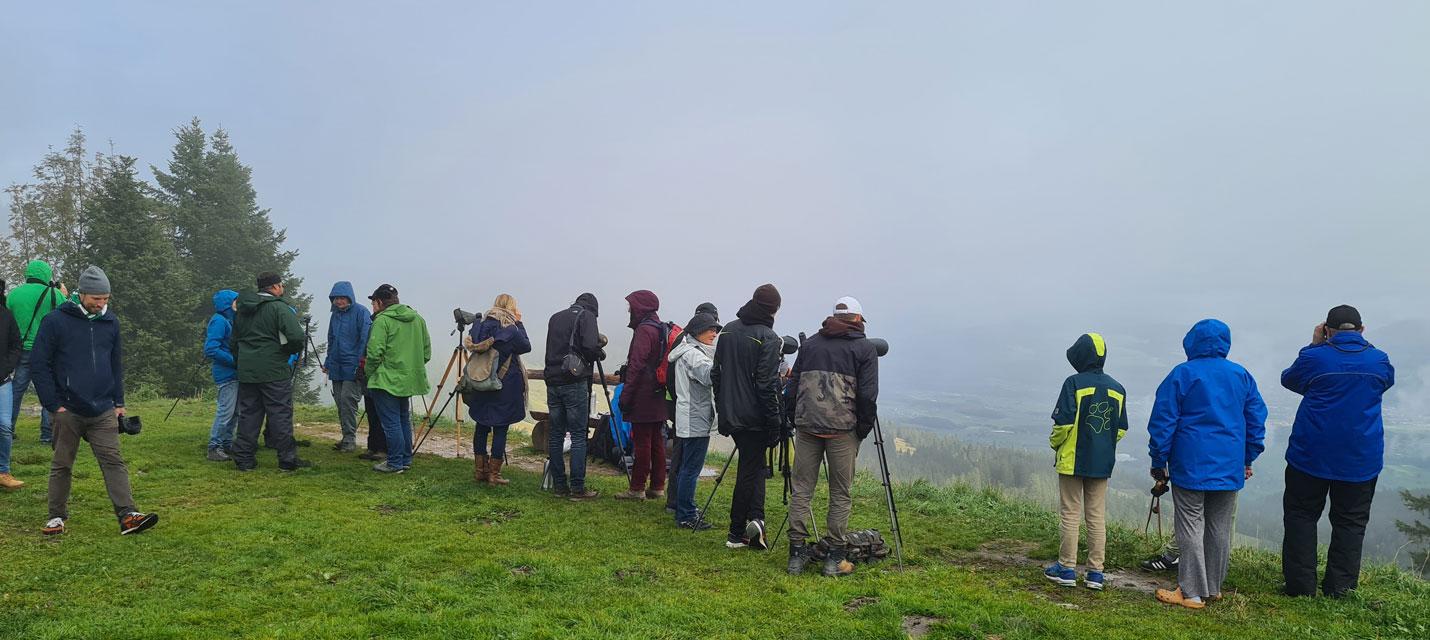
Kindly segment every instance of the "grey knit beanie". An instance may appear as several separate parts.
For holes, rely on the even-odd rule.
[[[81,272],[78,283],[78,292],[87,295],[111,295],[111,287],[110,282],[103,270],[96,266],[91,265]]]

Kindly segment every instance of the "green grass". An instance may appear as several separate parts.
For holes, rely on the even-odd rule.
[[[123,439],[139,507],[163,514],[160,526],[139,536],[119,537],[94,459],[83,449],[77,464],[68,534],[50,540],[42,536],[48,452],[37,443],[35,420],[21,420],[14,473],[31,484],[20,492],[0,494],[0,638],[235,638],[469,637],[482,638],[899,638],[905,615],[937,616],[932,638],[1377,638],[1430,636],[1430,586],[1393,568],[1368,568],[1359,595],[1345,600],[1289,599],[1276,595],[1280,564],[1272,554],[1241,550],[1235,555],[1228,600],[1201,613],[1166,607],[1141,592],[1064,590],[1046,583],[1032,568],[969,561],[964,553],[994,539],[1036,542],[1035,557],[1054,556],[1056,519],[1038,506],[963,487],[899,486],[908,568],[900,573],[889,562],[838,580],[783,575],[784,554],[725,550],[720,528],[699,534],[675,530],[658,503],[560,502],[539,491],[537,475],[512,471],[505,489],[473,486],[468,461],[420,456],[409,474],[385,477],[319,443],[303,452],[319,466],[291,475],[277,472],[271,451],[261,458],[259,472],[239,475],[229,465],[204,462],[208,406],[184,403],[166,425],[160,423],[168,402],[134,407],[146,419],[145,434]],[[881,488],[872,477],[859,477],[853,526],[888,529]],[[1118,528],[1110,536],[1109,565],[1130,567],[1157,543]],[[769,485],[769,518],[773,527],[783,515],[777,480]],[[605,496],[619,490],[622,478],[599,478],[595,483]],[[717,496],[714,514],[728,512],[729,484]],[[844,605],[861,596],[875,601],[852,612]]]

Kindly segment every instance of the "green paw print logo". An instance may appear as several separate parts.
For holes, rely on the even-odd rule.
[[[1111,415],[1113,408],[1110,402],[1098,402],[1091,405],[1089,409],[1088,421],[1089,427],[1093,433],[1099,434],[1108,430],[1112,419]]]

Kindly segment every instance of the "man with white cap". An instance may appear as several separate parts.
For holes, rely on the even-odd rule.
[[[790,512],[790,551],[788,571],[792,576],[802,572],[812,556],[807,540],[812,511],[811,502],[816,489],[821,461],[828,464],[829,503],[825,541],[829,549],[822,572],[828,577],[852,574],[853,566],[846,558],[848,520],[852,507],[851,488],[859,445],[873,429],[877,417],[878,357],[874,345],[865,337],[862,307],[852,296],[837,300],[832,315],[824,321],[821,331],[804,342],[791,372],[792,388],[786,410],[791,412],[797,433]]]

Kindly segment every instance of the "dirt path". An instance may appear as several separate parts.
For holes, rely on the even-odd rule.
[[[1038,569],[1043,566],[1043,562],[1027,556],[1037,545],[1015,540],[995,540],[981,545],[977,550],[955,554],[951,561],[955,563],[965,563],[993,567],[1015,567],[1031,569]],[[1137,570],[1127,571],[1104,571],[1106,584],[1111,588],[1128,590],[1151,594],[1158,589],[1175,589],[1175,574],[1171,573],[1160,575]]]

